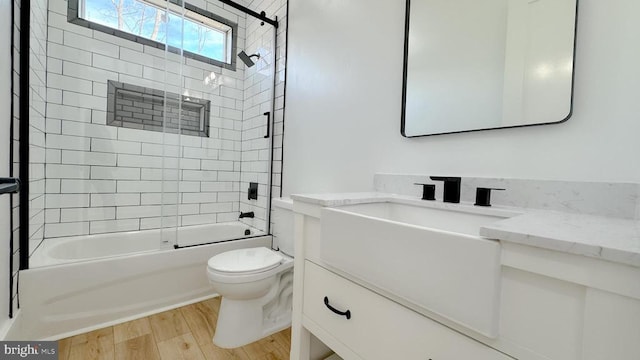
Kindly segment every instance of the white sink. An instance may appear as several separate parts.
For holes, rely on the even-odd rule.
[[[443,208],[434,208],[390,201],[369,203],[344,206],[336,208],[343,211],[406,224],[475,236],[479,235],[479,229],[482,225],[493,223],[506,217],[503,212],[499,212],[500,215],[457,211],[450,208],[456,205],[449,205],[450,209]]]
[[[332,267],[359,282],[379,290],[383,294],[427,315],[435,314],[494,339],[498,333],[498,303],[500,287],[500,243],[482,238],[478,234],[481,226],[495,222],[515,214],[461,205],[448,205],[444,208],[427,207],[425,203],[402,200],[387,200],[376,202],[321,209],[321,259]],[[455,209],[468,209],[463,212]]]

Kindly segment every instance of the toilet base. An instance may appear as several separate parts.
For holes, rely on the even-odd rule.
[[[279,280],[280,286],[274,287],[270,293],[258,299],[246,300],[233,300],[223,297],[220,306],[215,334],[213,338],[214,344],[222,348],[236,348],[261,339],[291,326],[292,271],[286,271]]]

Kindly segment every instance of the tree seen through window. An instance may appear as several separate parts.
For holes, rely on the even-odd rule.
[[[226,56],[226,44],[227,36],[226,32],[214,28],[169,10],[160,8],[147,2],[135,0],[85,0],[81,17],[92,22],[174,47],[183,49],[192,53],[223,62],[229,62]]]

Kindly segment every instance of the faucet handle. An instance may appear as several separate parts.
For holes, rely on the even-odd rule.
[[[476,200],[474,205],[477,206],[483,206],[487,207],[491,206],[491,200],[490,202],[491,192],[492,190],[503,191],[507,189],[499,188],[492,188],[478,187],[476,190]]]
[[[422,200],[435,200],[435,184],[414,183],[414,185],[419,185],[423,186],[423,191]]]

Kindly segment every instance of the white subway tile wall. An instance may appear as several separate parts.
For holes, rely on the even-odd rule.
[[[66,22],[67,1],[63,0],[49,0],[48,83],[47,124],[46,149],[41,156],[46,165],[46,185],[41,187],[47,193],[43,208],[44,234],[45,238],[191,225],[237,220],[240,207],[240,178],[243,125],[245,67],[239,66],[235,72],[153,48]],[[110,80],[211,100],[210,137],[189,136],[106,126],[107,86]],[[196,0],[189,3],[230,19],[238,24],[238,49],[244,49],[247,15],[214,0]],[[267,165],[258,167],[267,172]]]
[[[47,94],[46,81],[47,57],[46,58],[47,10],[41,2],[31,5],[31,24],[30,41],[31,45],[30,58],[30,64],[29,99],[25,99],[29,104],[29,124],[30,176],[28,180],[30,184],[29,195],[29,238],[30,250],[38,247],[44,238],[45,210],[45,160],[46,156],[45,137],[45,118]],[[20,264],[20,206],[19,194],[12,195],[13,247],[12,259],[13,265],[11,272],[13,284],[10,290],[13,313],[18,310],[18,272]],[[13,175],[18,177],[20,169],[20,138],[19,134],[20,124],[19,108],[20,100],[20,61],[14,61],[12,70],[13,82],[13,132],[12,136],[13,154]],[[20,1],[14,0],[13,28],[14,34],[12,51],[15,59],[20,59]]]
[[[30,96],[28,100],[30,105],[29,114],[29,147],[30,155],[29,178],[29,250],[31,254],[39,246],[43,239],[45,220],[45,170],[46,148],[45,144],[46,132],[45,118],[47,97],[46,74],[47,64],[47,13],[46,2],[36,2],[31,5],[30,54],[30,71],[29,76]],[[82,143],[70,143],[68,147],[83,147]],[[64,146],[59,142],[64,139],[54,139],[58,146]]]
[[[30,253],[34,252],[44,238],[140,230],[174,226],[184,226],[238,220],[238,211],[255,211],[255,219],[242,219],[249,224],[265,230],[270,149],[268,140],[263,138],[266,127],[263,111],[271,111],[271,87],[274,79],[257,72],[258,66],[248,71],[240,64],[235,72],[173,54],[68,23],[66,19],[67,2],[63,0],[48,0],[48,11],[42,5],[47,3],[32,4],[30,130]],[[107,80],[120,81],[211,100],[210,138],[182,136],[106,126]],[[251,8],[265,10],[270,18],[277,16],[280,24],[278,44],[274,47],[270,26],[260,26],[258,21],[216,1],[192,0],[192,4],[228,18],[238,23],[238,50],[275,52],[276,77],[274,127],[272,131],[275,148],[273,155],[273,197],[280,195],[284,94],[286,1],[276,0],[242,2]],[[14,308],[17,308],[17,273],[19,262],[19,201],[14,195],[14,290]],[[14,169],[18,172],[19,121],[16,107]],[[259,200],[246,200],[249,182],[259,182]],[[19,16],[15,15],[15,35],[19,37]],[[15,84],[20,80],[17,61],[14,70]],[[13,51],[19,56],[17,40]],[[19,89],[16,85],[14,96],[18,96]]]

